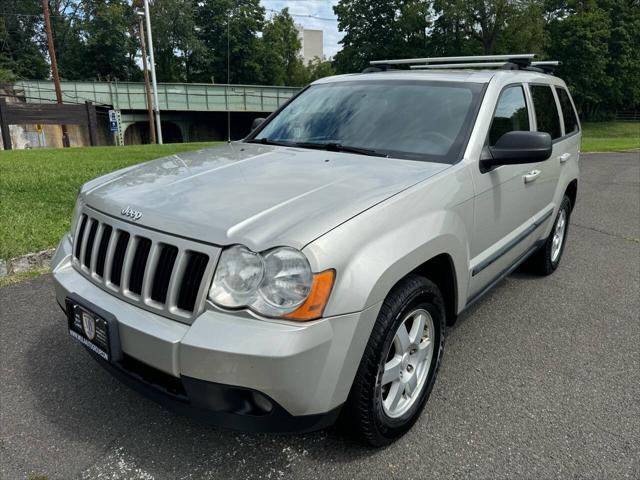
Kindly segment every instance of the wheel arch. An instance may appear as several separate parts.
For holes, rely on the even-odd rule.
[[[414,269],[411,273],[424,277],[435,283],[444,298],[447,324],[452,325],[455,321],[457,317],[458,295],[458,283],[456,275],[455,266],[452,257],[447,253],[441,253],[426,261]]]
[[[437,284],[447,296],[447,312],[453,318],[464,306],[469,277],[469,256],[468,233],[464,222],[460,216],[451,212],[437,211],[423,217],[416,221],[407,222],[399,227],[369,235],[366,243],[356,242],[346,233],[340,238],[324,238],[304,249],[315,270],[321,271],[327,268],[335,268],[337,272],[336,281],[325,312],[328,316],[360,311],[382,302],[396,284],[410,273],[418,273]],[[366,232],[359,231],[357,237],[362,238]],[[336,249],[336,245],[349,247]]]
[[[571,204],[571,210],[573,210],[575,206],[577,198],[578,183],[578,179],[573,179],[568,185],[565,190],[564,195],[568,196],[570,200]]]

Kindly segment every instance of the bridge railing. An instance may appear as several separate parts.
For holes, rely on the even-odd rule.
[[[298,92],[299,88],[291,87],[209,84],[161,83],[158,86],[158,102],[161,110],[191,111],[223,111],[272,112]],[[88,100],[98,105],[103,105],[119,110],[143,110],[147,109],[144,84],[135,82],[84,82],[62,81],[61,86],[64,103],[83,103]],[[33,80],[24,80],[16,83],[15,88],[30,103],[55,103],[55,93],[53,83],[49,81]]]

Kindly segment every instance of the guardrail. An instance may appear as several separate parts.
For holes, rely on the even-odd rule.
[[[159,106],[161,110],[189,111],[273,112],[300,90],[296,87],[259,86],[241,85],[165,83],[159,83],[158,88]],[[132,82],[84,82],[62,81],[61,86],[64,103],[81,104],[90,101],[99,106],[108,106],[117,110],[147,110],[144,83]],[[19,96],[23,96],[28,103],[54,103],[56,99],[53,83],[49,81],[30,80],[17,81],[14,87]]]

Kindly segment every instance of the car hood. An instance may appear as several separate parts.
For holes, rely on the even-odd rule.
[[[124,221],[134,221],[122,213],[126,207],[142,213],[136,224],[193,239],[220,245],[240,243],[258,251],[275,246],[286,245],[301,248],[336,226],[389,197],[447,168],[446,164],[384,158],[347,153],[242,143],[232,143],[224,146],[177,154],[118,171],[85,184],[81,196],[90,207]]]

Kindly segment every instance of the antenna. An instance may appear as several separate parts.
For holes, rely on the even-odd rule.
[[[231,143],[231,117],[229,97],[230,75],[230,27],[231,11],[229,6],[227,13],[227,86],[225,90],[226,94],[227,104],[227,143]]]

